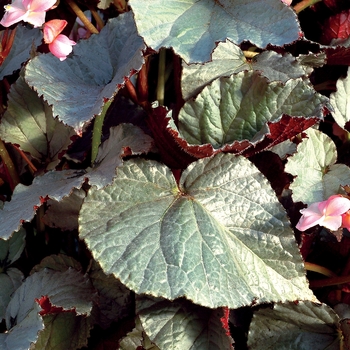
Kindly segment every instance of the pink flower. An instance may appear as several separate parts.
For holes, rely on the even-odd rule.
[[[335,231],[341,227],[343,223],[343,215],[350,210],[350,200],[340,195],[334,195],[330,197],[329,196],[328,200],[311,204],[308,208],[300,210],[302,216],[296,226],[297,230],[304,231],[311,227],[318,225],[323,226],[333,231]]]
[[[0,23],[3,27],[8,27],[15,23],[19,22],[22,20],[31,24],[35,27],[40,27],[45,21],[45,16],[46,12],[54,6],[57,0],[14,0],[12,4],[4,6],[6,11]]]
[[[68,21],[55,19],[50,21],[46,22],[43,29],[44,37],[44,42],[49,45],[49,49],[54,56],[58,57],[62,61],[66,59],[68,55],[72,52],[72,46],[76,44],[74,41],[70,40],[66,35],[60,34],[67,24]]]
[[[293,0],[282,0],[282,2],[289,6],[291,5],[292,1]]]

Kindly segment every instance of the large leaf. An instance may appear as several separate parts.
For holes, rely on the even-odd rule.
[[[29,28],[25,26],[21,25],[17,25],[16,30],[15,38],[9,54],[3,63],[0,67],[0,79],[4,79],[4,76],[12,74],[15,70],[20,69],[23,63],[30,58],[30,54],[33,47],[40,45],[42,38],[42,31],[38,28]]]
[[[210,55],[217,42],[223,41],[227,38],[237,44],[247,40],[260,47],[265,47],[269,44],[276,45],[283,45],[298,40],[300,30],[295,13],[281,2],[276,0],[257,1],[253,0],[154,0],[145,2],[144,0],[130,0],[129,2],[135,15],[135,19],[139,33],[144,39],[147,45],[156,50],[162,47],[171,47],[187,62],[204,62],[210,60]]]
[[[124,78],[130,76],[132,72],[139,71],[143,63],[142,50],[146,48],[142,39],[138,36],[131,11],[112,19],[107,24],[98,35],[94,35],[86,41],[80,41],[74,48],[73,55],[62,62],[51,54],[41,55],[31,60],[28,64],[25,71],[25,80],[32,87],[53,107],[53,114],[65,123],[73,127],[80,134],[84,124],[92,119],[94,115],[100,114],[106,99],[110,99],[124,84]]]
[[[308,299],[313,297],[306,283],[302,261],[285,213],[265,178],[246,158],[229,154],[219,154],[211,158],[203,159],[191,164],[181,176],[179,188],[169,168],[154,161],[132,160],[119,167],[114,183],[100,190],[91,188],[82,206],[80,217],[80,237],[85,240],[94,257],[108,275],[112,273],[125,285],[136,292],[160,296],[171,300],[184,296],[198,304],[210,307],[228,306],[232,308],[250,304],[253,300],[260,302],[275,300]]]
[[[290,157],[285,167],[285,171],[297,177],[289,187],[293,192],[292,197],[295,202],[299,201],[304,203],[309,204],[326,200],[332,195],[338,193],[341,185],[350,185],[350,168],[344,164],[335,164],[337,157],[337,153],[336,146],[332,140],[328,136],[317,130],[311,128],[307,130],[308,139],[304,139],[302,143],[298,145],[297,153]]]
[[[286,350],[336,350],[340,349],[340,331],[339,318],[335,312],[325,304],[319,305],[308,302],[297,302],[299,303],[279,304],[275,305],[273,309],[261,309],[255,313],[250,327],[248,339],[248,345],[250,350],[269,350],[273,349]]]
[[[179,113],[179,132],[191,144],[200,144],[211,143],[215,149],[237,141],[248,140],[253,143],[260,141],[269,133],[268,122],[278,122],[284,114],[296,117],[322,117],[322,109],[328,102],[327,98],[315,92],[312,87],[301,78],[289,80],[284,84],[280,82],[270,82],[264,77],[255,72],[242,72],[227,78],[220,78],[215,80],[208,86],[193,100],[187,101]]]
[[[202,350],[228,350],[233,349],[232,344],[233,340],[226,332],[222,325],[221,320],[223,316],[223,310],[217,309],[213,310],[196,305],[184,300],[179,300],[172,302],[143,297],[136,300],[136,312],[139,316],[143,328],[153,343],[154,343],[161,349]]]
[[[50,162],[49,168],[53,168],[60,161],[59,157],[61,152],[68,148],[71,141],[70,137],[74,135],[74,131],[52,116],[52,109],[27,85],[21,76],[12,86],[8,96],[9,100],[7,109],[1,120],[0,129],[0,137],[4,141],[19,145],[22,150],[31,154],[31,156],[43,162],[48,166]]]

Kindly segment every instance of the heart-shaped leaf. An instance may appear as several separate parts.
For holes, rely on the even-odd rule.
[[[74,48],[73,55],[62,62],[51,54],[41,55],[32,59],[25,68],[25,80],[32,87],[53,107],[53,114],[65,123],[73,127],[77,133],[81,133],[84,124],[92,119],[94,115],[100,114],[106,99],[110,99],[124,84],[124,78],[129,76],[134,72],[140,70],[143,63],[142,51],[145,47],[142,38],[138,36],[132,14],[128,12],[110,20],[98,35],[93,35],[87,40],[79,42]]]
[[[125,285],[136,292],[160,296],[171,300],[184,296],[198,304],[214,308],[221,306],[237,307],[250,304],[254,300],[259,302],[313,298],[305,279],[303,264],[285,213],[265,178],[246,158],[229,154],[218,154],[213,157],[203,159],[191,164],[182,174],[178,187],[170,169],[154,161],[132,160],[119,167],[114,183],[100,190],[91,188],[83,204],[80,215],[80,237],[85,240],[94,257],[108,275],[112,273]]]
[[[338,192],[341,185],[350,185],[350,168],[344,164],[335,164],[337,157],[337,153],[336,146],[330,137],[317,130],[311,128],[307,130],[308,139],[304,139],[302,143],[298,145],[297,152],[293,156],[289,158],[284,170],[296,177],[290,187],[293,192],[292,197],[295,202],[299,201],[308,204],[323,201],[327,199]]]

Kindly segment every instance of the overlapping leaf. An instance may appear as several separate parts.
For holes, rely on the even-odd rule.
[[[273,310],[268,308],[259,310],[255,313],[249,330],[248,343],[249,349],[254,350],[268,350],[272,349],[287,350],[300,350],[304,349],[323,350],[336,350],[340,349],[340,331],[339,318],[333,310],[325,304],[319,305],[308,302],[297,302],[299,303],[278,304],[274,306]]]
[[[321,118],[323,109],[328,103],[328,99],[314,91],[312,87],[300,78],[289,80],[284,84],[280,82],[269,82],[257,72],[242,72],[227,78],[220,78],[215,80],[202,91],[197,97],[186,102],[179,114],[179,133],[191,144],[210,144],[215,148],[219,148],[236,141],[249,140],[252,144],[262,140],[269,131],[267,123],[279,121],[284,114],[291,116],[309,118],[316,117]]]
[[[53,271],[48,269],[35,273],[28,277],[24,283],[14,293],[6,311],[6,325],[9,332],[5,341],[7,345],[6,349],[27,349],[31,343],[35,343],[38,337],[38,331],[44,328],[42,317],[38,313],[41,309],[35,299],[40,299],[43,295],[48,297],[54,306],[62,307],[65,311],[73,309],[77,315],[89,315],[92,307],[93,290],[85,277],[80,273],[72,269],[62,272]]]
[[[98,35],[94,35],[86,41],[80,41],[74,48],[73,55],[62,62],[51,54],[41,55],[31,60],[28,64],[25,71],[25,80],[32,87],[52,106],[54,115],[67,124],[73,127],[80,134],[84,124],[100,113],[104,104],[105,99],[110,99],[124,83],[124,78],[130,76],[132,72],[138,71],[143,63],[142,51],[145,47],[142,38],[138,36],[132,14],[128,12],[110,20]]]
[[[258,71],[270,81],[279,81],[284,83],[291,79],[296,79],[301,77],[305,77],[306,72],[302,65],[290,54],[281,55],[273,51],[265,51],[259,54],[249,61],[247,61],[241,49],[229,41],[223,43],[219,43],[213,52],[211,61],[204,64],[193,64],[189,65],[183,62],[183,69],[181,81],[183,98],[186,100],[196,95],[208,84],[220,77],[228,76],[246,70],[254,70]]]
[[[31,50],[36,46],[40,45],[42,38],[42,31],[37,28],[29,28],[25,26],[19,25],[16,28],[16,32],[14,41],[8,56],[7,57],[0,67],[0,79],[2,79],[7,75],[12,74],[15,70],[20,69],[22,64],[30,58]],[[1,33],[4,35],[4,32]],[[3,50],[6,48],[2,48]]]
[[[340,127],[345,128],[345,124],[350,121],[350,80],[350,68],[348,68],[348,73],[346,78],[339,78],[336,84],[337,92],[331,93],[330,98],[330,103],[334,109],[333,116],[335,120]]]
[[[77,171],[73,170],[57,171],[52,171],[48,172],[42,176],[38,176],[34,178],[32,185],[26,186],[21,184],[17,185],[13,194],[10,202],[6,202],[2,210],[0,210],[0,220],[6,224],[0,226],[0,238],[4,239],[8,239],[14,231],[17,231],[23,221],[29,221],[33,218],[38,207],[49,198],[58,201],[58,202],[71,194],[74,188],[79,189],[86,180],[89,179],[90,184],[102,188],[112,181],[117,166],[121,165],[122,161],[121,156],[124,151],[124,147],[128,149],[131,155],[134,149],[136,154],[148,152],[152,145],[152,139],[137,127],[130,124],[121,124],[111,129],[111,133],[115,138],[106,140],[100,147],[97,158],[98,162],[93,167],[86,170]]]
[[[285,167],[285,171],[297,177],[289,187],[293,192],[292,197],[295,202],[300,201],[306,204],[323,201],[327,199],[332,195],[337,194],[341,185],[350,185],[350,168],[344,164],[335,164],[337,157],[337,153],[335,144],[328,136],[317,130],[311,128],[307,131],[308,139],[304,139],[302,143],[298,145],[297,153],[290,157]]]
[[[112,184],[100,190],[91,188],[83,204],[79,220],[81,238],[85,240],[94,257],[107,274],[113,273],[125,285],[136,292],[172,299],[184,296],[198,304],[209,307],[228,306],[232,308],[250,304],[254,299],[258,302],[273,300],[303,299],[313,298],[305,279],[302,262],[285,213],[267,182],[256,168],[246,158],[227,154],[219,154],[214,157],[203,159],[191,164],[181,176],[179,189],[169,169],[157,162],[138,160],[130,161],[118,168],[117,175]]]
[[[154,343],[161,349],[204,350],[226,350],[233,349],[232,344],[233,340],[226,332],[222,325],[220,320],[223,315],[223,309],[210,309],[195,305],[185,300],[179,300],[172,302],[142,297],[137,299],[136,304],[136,311],[139,316],[143,328],[150,339]]]
[[[27,85],[21,76],[12,86],[8,96],[9,100],[7,109],[1,120],[0,129],[0,137],[4,141],[19,145],[22,150],[31,154],[31,156],[45,163],[49,169],[54,167],[60,161],[59,156],[61,152],[68,148],[71,141],[70,137],[75,134],[72,128],[67,126],[52,116],[52,109]]]
[[[211,53],[216,43],[228,39],[237,44],[247,40],[260,47],[265,47],[269,44],[282,46],[298,39],[300,30],[295,13],[281,2],[273,0],[257,1],[249,0],[155,0],[146,2],[142,0],[130,0],[129,2],[135,15],[136,22],[139,33],[144,39],[147,45],[156,50],[162,47],[171,47],[188,63],[209,61]]]

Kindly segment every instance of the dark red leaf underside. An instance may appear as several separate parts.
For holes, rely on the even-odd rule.
[[[350,35],[350,10],[347,10],[330,17],[324,24],[323,27],[323,32],[321,42],[325,44],[329,44],[332,39],[347,39]]]
[[[57,307],[53,305],[52,304],[48,296],[43,296],[39,299],[35,299],[35,301],[39,304],[42,309],[39,313],[42,316],[49,314],[54,314],[70,312],[75,312],[75,310],[74,309],[70,310],[65,310],[61,307]]]
[[[325,50],[327,57],[327,64],[330,65],[350,65],[350,48],[345,47],[341,46],[339,46],[332,48],[328,48]]]
[[[219,149],[214,149],[212,145],[208,144],[200,145],[190,145],[186,140],[179,136],[177,131],[169,127],[170,117],[167,116],[168,110],[163,107],[158,107],[151,111],[147,120],[149,128],[152,130],[155,141],[160,153],[162,161],[168,166],[173,169],[184,169],[192,162],[198,159],[208,157],[221,152],[240,154],[249,157],[255,154],[293,137],[310,127],[320,120],[317,118],[292,117],[285,115],[277,122],[268,124],[270,132],[266,134],[263,140],[255,144],[247,140],[239,141],[235,141],[233,144],[227,145]]]

